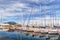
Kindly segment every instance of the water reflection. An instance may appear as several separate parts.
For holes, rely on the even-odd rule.
[[[30,34],[26,32],[22,33],[18,32],[20,33],[14,32],[0,32],[0,40],[60,40],[57,38],[60,38],[59,35],[53,35],[43,34],[39,34],[35,33],[37,34],[32,33]]]

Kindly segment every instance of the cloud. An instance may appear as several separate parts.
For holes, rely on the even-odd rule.
[[[60,16],[59,13],[60,13],[60,4],[58,4],[58,2],[60,2],[59,0],[0,0],[0,15],[2,15],[0,16],[0,20],[1,20],[1,17],[3,18],[3,20],[5,22],[5,21],[16,21],[16,22],[22,22],[23,23],[25,21],[27,22],[25,24],[27,24],[28,20],[30,20],[30,25],[32,23],[33,20],[33,23],[37,22],[37,24],[41,24],[41,23],[44,24],[45,22],[44,19],[46,19],[46,24],[50,24],[50,22],[52,22],[53,20],[52,20],[53,19],[53,16],[56,20],[55,20],[55,24],[58,24],[58,20],[60,17],[59,17]],[[55,4],[57,2],[57,4]],[[51,20],[49,20],[50,18]],[[41,21],[39,22],[39,21]],[[40,23],[40,22],[42,22]],[[58,4],[58,5],[57,4]],[[40,20],[41,19],[41,20]],[[48,20],[47,19],[48,19]],[[27,21],[26,20],[27,20]],[[60,21],[59,21],[60,22]]]
[[[25,24],[30,24],[30,25],[33,24],[33,25],[40,25],[40,26],[52,26],[52,25],[60,26],[60,20],[57,19],[55,20],[53,19],[53,17],[46,17],[46,18],[43,17],[43,18],[38,18],[39,17],[35,18],[35,19],[29,20],[30,21],[26,20]],[[27,21],[28,21],[28,22]]]

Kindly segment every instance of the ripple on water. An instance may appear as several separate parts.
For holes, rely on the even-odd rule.
[[[35,36],[37,37],[27,34],[22,34],[14,32],[0,32],[0,40],[46,40],[46,37],[41,37]],[[58,37],[53,38],[55,37],[51,38],[53,37],[50,38],[51,40],[56,38]]]

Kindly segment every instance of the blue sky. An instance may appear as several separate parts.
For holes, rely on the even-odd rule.
[[[44,24],[46,22],[47,25],[49,23],[49,24],[52,24],[53,23],[53,19],[54,19],[54,24],[57,24],[57,25],[60,24],[59,22],[60,22],[60,0],[0,0],[0,24],[1,22],[14,21],[19,23],[23,23],[24,21],[27,23],[28,23],[28,20],[30,20],[30,23],[32,23],[32,22],[34,23],[37,22],[37,24],[41,24],[42,23]],[[2,21],[1,20],[2,19]],[[46,19],[44,20],[44,19]],[[41,20],[40,20],[41,19]],[[46,21],[45,21],[46,20]],[[41,22],[42,21],[42,22]],[[59,21],[59,22],[58,21]]]

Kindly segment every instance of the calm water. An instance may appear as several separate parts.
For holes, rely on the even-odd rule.
[[[60,40],[60,39],[57,39],[60,37],[58,36],[53,36],[48,38],[44,37],[36,36],[32,37],[34,36],[24,34],[13,32],[0,32],[0,40],[56,40]]]

